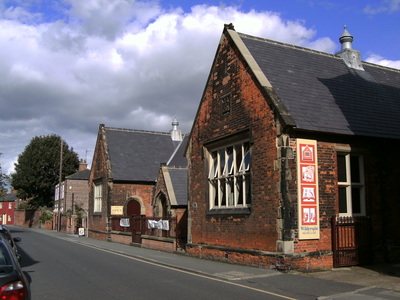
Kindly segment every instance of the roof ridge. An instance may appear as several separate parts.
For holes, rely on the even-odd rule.
[[[300,50],[312,53],[328,56],[328,57],[342,59],[338,55],[325,52],[305,47],[287,43],[277,41],[270,39],[255,36],[243,33],[238,32],[238,34],[242,37],[250,38],[256,40],[264,41],[269,43],[283,46]],[[385,66],[378,64],[362,60],[362,63],[365,64],[383,69],[389,70],[397,72],[400,72],[400,69],[392,67]]]
[[[309,48],[303,46],[299,46],[292,44],[281,42],[274,40],[255,36],[242,33],[238,32],[238,33],[241,37],[250,38],[256,40],[264,41],[269,43],[283,46],[300,50],[317,54],[323,55],[334,58],[339,58],[340,60],[340,57],[334,54],[329,53]]]
[[[365,64],[375,67],[383,69],[392,71],[397,72],[399,72],[400,74],[400,69],[392,67],[382,65],[366,61],[362,61],[363,64]]]
[[[132,132],[141,133],[158,134],[166,135],[170,135],[170,132],[154,131],[147,130],[133,129],[120,128],[112,127],[104,127],[105,130],[120,131]]]
[[[188,169],[187,165],[186,167],[178,166],[174,166],[176,165],[171,166],[167,165],[166,167],[169,169],[176,170],[188,170]]]

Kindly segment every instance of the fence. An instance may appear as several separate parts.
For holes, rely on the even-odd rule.
[[[132,232],[132,242],[137,243],[141,243],[141,236],[145,235],[157,237],[163,237],[172,238],[176,239],[178,248],[182,248],[186,241],[186,235],[180,231],[178,226],[176,217],[157,217],[135,216],[128,217],[118,216],[112,216],[111,219],[111,230],[115,231],[126,232]]]
[[[350,216],[344,217],[332,216],[332,239],[333,251],[334,267],[350,266],[370,263],[372,259],[371,232],[371,219],[365,216],[355,217]]]

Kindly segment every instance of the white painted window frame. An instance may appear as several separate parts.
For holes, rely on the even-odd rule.
[[[95,183],[94,186],[94,205],[93,212],[96,213],[100,213],[102,210],[102,198],[103,184],[101,183]]]
[[[210,209],[246,208],[251,206],[251,178],[250,174],[251,158],[251,151],[249,141],[242,141],[216,149],[208,150],[209,171],[208,175],[209,191],[209,199]]]
[[[362,155],[348,152],[339,152],[338,156],[345,156],[346,181],[338,182],[338,193],[340,188],[345,188],[346,201],[347,211],[344,213],[340,213],[340,206],[339,209],[339,216],[366,216],[365,193],[365,188],[364,165],[364,160]],[[358,158],[359,170],[358,169],[360,179],[359,182],[354,182],[351,177],[351,156]],[[352,188],[356,188],[360,190],[360,212],[358,213],[353,212],[352,206],[353,202],[352,197]],[[340,204],[339,195],[338,194],[338,199]],[[339,169],[339,163],[338,166]]]

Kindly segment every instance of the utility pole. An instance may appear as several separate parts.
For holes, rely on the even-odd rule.
[[[58,222],[57,231],[61,231],[61,214],[60,210],[61,204],[61,192],[62,174],[62,170],[63,152],[63,142],[61,139],[60,146],[60,157],[59,176],[59,185],[58,196],[59,194],[58,201]]]

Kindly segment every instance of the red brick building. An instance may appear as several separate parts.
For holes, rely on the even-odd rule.
[[[52,229],[66,231],[69,233],[78,233],[78,228],[87,228],[88,202],[88,196],[89,192],[88,188],[90,171],[87,167],[87,161],[82,159],[80,162],[78,171],[75,173],[65,177],[64,181],[61,184],[61,190],[60,192],[58,183],[55,188],[55,202],[54,204]],[[58,215],[59,211],[61,215],[61,227],[58,226],[59,219]]]
[[[14,213],[16,202],[19,199],[16,197],[16,193],[10,193],[0,197],[0,223],[1,225],[5,225],[9,224],[14,225]]]
[[[182,137],[174,131],[168,132],[160,132],[124,129],[105,127],[102,123],[99,128],[92,164],[89,183],[89,236],[101,239],[106,239],[124,243],[141,242],[141,232],[143,225],[141,217],[153,217],[153,212],[152,200],[153,201],[158,172],[162,163],[166,163],[173,154],[182,141]],[[135,220],[139,220],[138,228],[133,228]],[[122,224],[121,218],[127,220],[128,224]],[[132,230],[139,236],[132,236]]]
[[[399,260],[400,246],[400,219],[397,215],[400,211],[400,160],[396,158],[400,143],[400,71],[360,61],[360,52],[352,49],[353,38],[346,29],[340,39],[342,50],[334,55],[238,33],[234,29],[232,25],[226,25],[224,29],[193,125],[187,151],[189,178],[188,252],[194,255],[227,261],[285,269],[290,268],[313,268]]]
[[[152,200],[153,214],[156,220],[163,219],[169,219],[172,227],[169,232],[162,230],[153,230],[153,236],[142,236],[142,246],[147,247],[156,248],[169,251],[184,251],[187,240],[187,181],[188,177],[187,170],[187,161],[184,153],[189,136],[185,136],[182,142],[168,161],[160,167],[158,174],[153,201]]]

